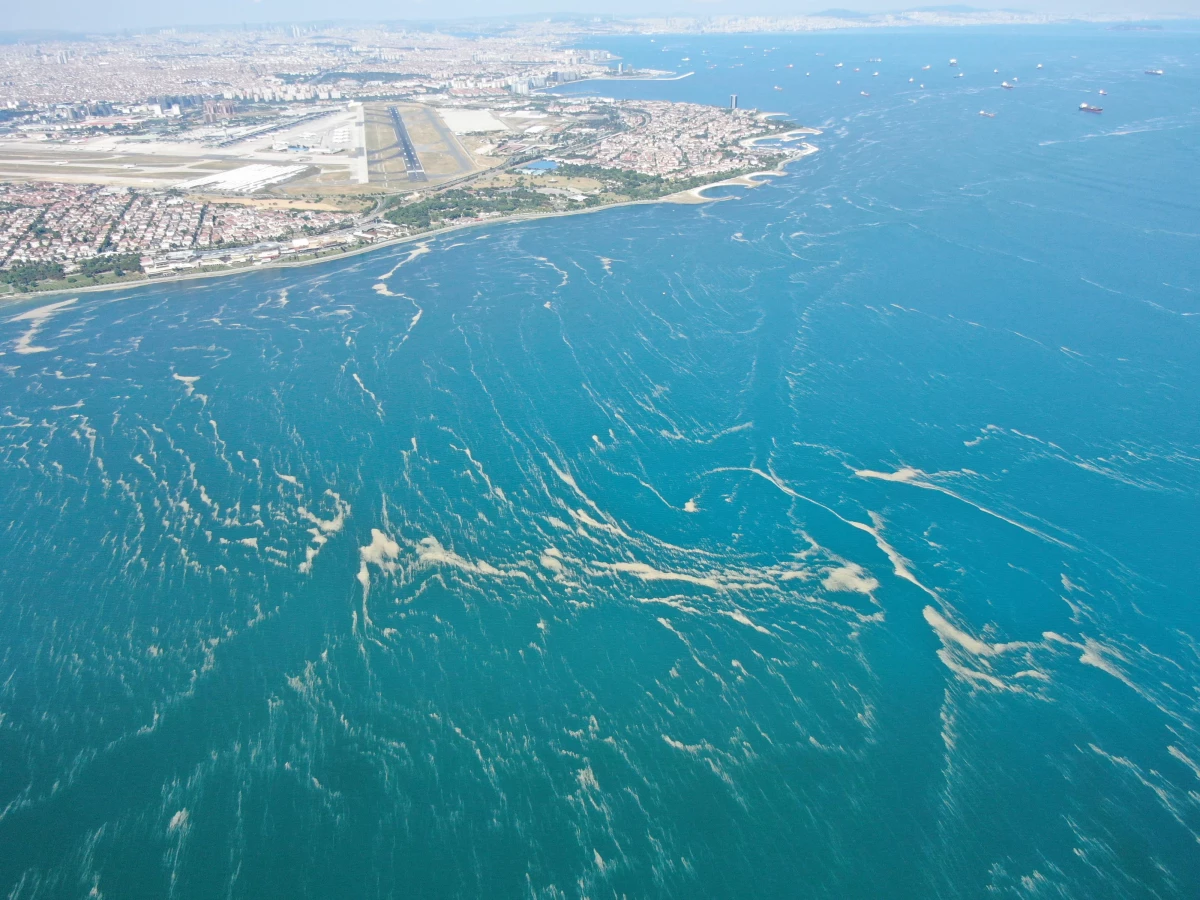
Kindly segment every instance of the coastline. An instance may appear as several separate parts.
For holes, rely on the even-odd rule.
[[[713,188],[728,186],[737,186],[751,188],[757,187],[768,182],[761,180],[774,176],[782,176],[786,174],[785,166],[791,162],[805,158],[819,152],[819,148],[807,142],[801,145],[803,149],[794,156],[780,164],[776,169],[747,173],[704,185],[673,195],[667,195],[672,198],[685,196],[696,198],[691,200],[677,199],[671,202],[691,203],[718,202],[726,198],[717,198],[705,197],[703,192]]]
[[[598,75],[585,77],[572,82],[562,84],[548,85],[544,87],[531,89],[530,93],[543,93],[555,91],[567,86],[587,82],[627,82],[631,81],[650,82],[666,82],[682,80],[695,74],[694,70],[680,74],[652,75]]]
[[[800,127],[786,132],[780,135],[765,135],[749,138],[741,143],[745,146],[753,147],[764,141],[774,141],[784,145],[805,136],[818,136],[822,134],[821,130],[809,127]],[[805,143],[803,147],[812,146]],[[807,149],[803,155],[808,155]]]
[[[651,199],[629,200],[585,209],[513,215],[484,220],[473,220],[372,244],[337,254],[300,260],[278,261],[206,272],[199,272],[99,285],[12,294],[0,297],[0,307],[36,298],[142,289],[158,285],[222,278],[268,270],[300,268],[355,257],[386,248],[422,241],[466,229],[596,213],[616,208],[664,203],[687,205],[720,202],[728,198],[704,197],[702,191],[723,186],[757,187],[767,182],[759,179],[785,175],[788,164],[818,152],[818,147],[805,143],[801,151],[773,169],[743,174]],[[812,129],[800,129],[808,133]]]

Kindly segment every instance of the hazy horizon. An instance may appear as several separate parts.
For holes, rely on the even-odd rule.
[[[505,0],[495,3],[478,0],[453,0],[437,3],[421,0],[401,5],[375,0],[360,0],[348,7],[333,8],[316,0],[217,0],[199,6],[166,6],[146,0],[118,0],[102,7],[77,0],[52,0],[11,10],[0,32],[44,31],[69,33],[114,31],[124,29],[282,23],[401,21],[425,22],[549,15],[590,15],[629,18],[666,16],[705,17],[726,15],[797,16],[833,11],[867,14],[918,9],[957,11],[1008,11],[1070,16],[1128,16],[1146,20],[1162,17],[1200,17],[1200,0],[1153,0],[1152,6],[1127,0],[1046,0],[1036,3],[988,4],[907,4],[876,0],[842,3],[831,2],[788,3],[783,0],[752,0],[746,3],[729,0],[665,0],[647,3],[633,0]]]

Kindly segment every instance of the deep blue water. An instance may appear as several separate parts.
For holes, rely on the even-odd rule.
[[[697,71],[684,81],[583,85],[609,93],[758,106],[822,128],[818,152],[767,185],[703,206],[653,205],[463,232],[319,266],[9,305],[0,323],[0,892],[9,898],[414,897],[1197,897],[1200,889],[1200,183],[1200,33],[1082,29],[595,40],[635,65]]]

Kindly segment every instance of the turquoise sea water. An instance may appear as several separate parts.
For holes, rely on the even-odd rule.
[[[1200,894],[1200,169],[1200,34],[1081,29],[598,40],[634,65],[697,70],[684,81],[592,84],[604,93],[759,106],[823,128],[819,152],[768,185],[704,206],[640,206],[525,224],[476,228],[336,263],[9,305],[0,321],[0,894],[11,898],[735,897],[1194,897]]]

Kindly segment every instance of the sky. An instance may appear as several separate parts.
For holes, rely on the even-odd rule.
[[[0,0],[0,32],[40,29],[67,30],[103,30],[178,25],[200,25],[272,22],[294,23],[334,18],[373,21],[421,20],[559,12],[609,14],[627,16],[679,14],[700,16],[733,14],[793,15],[820,11],[833,7],[868,12],[946,5],[954,0],[916,0],[910,3],[885,0],[398,0],[348,0],[339,4],[321,0],[201,0],[184,3],[153,0],[55,0]],[[1200,18],[1200,0],[1012,0],[992,4],[977,1],[966,5],[978,8],[1003,8],[1076,15],[1092,13],[1145,15],[1152,12]]]

